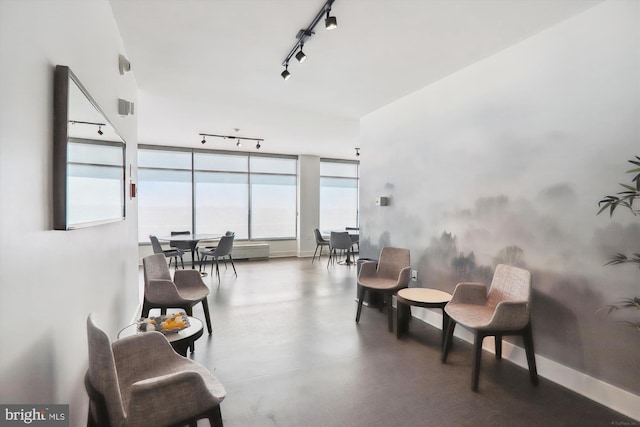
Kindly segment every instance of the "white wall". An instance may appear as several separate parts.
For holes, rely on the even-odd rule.
[[[48,403],[71,404],[71,425],[82,425],[86,418],[86,396],[82,382],[87,365],[86,318],[90,312],[96,312],[101,323],[113,338],[118,329],[129,321],[137,302],[137,272],[136,203],[127,197],[127,219],[121,222],[73,231],[52,231],[52,168],[53,78],[55,65],[66,65],[71,68],[127,142],[127,163],[136,164],[137,126],[135,117],[122,118],[117,115],[117,101],[119,97],[136,102],[136,85],[132,72],[122,77],[118,70],[118,54],[126,54],[108,2],[104,0],[82,1],[37,1],[1,0],[0,5],[0,251],[0,311],[3,322],[0,332],[0,403]]]
[[[622,209],[611,219],[606,215],[597,216],[597,201],[620,190],[618,182],[630,182],[628,159],[640,154],[640,3],[633,0],[616,0],[603,3],[364,117],[361,121],[361,256],[375,257],[383,245],[408,247],[423,286],[452,291],[457,281],[473,279],[489,280],[494,265],[509,258],[504,249],[513,245],[523,250],[518,261],[533,272],[534,288],[532,313],[536,354],[640,397],[638,332],[615,321],[637,319],[637,311],[626,311],[609,316],[597,310],[624,297],[638,296],[640,273],[636,266],[602,266],[617,251],[629,254],[640,250],[640,220]],[[377,196],[391,196],[389,207],[375,207]],[[455,240],[442,239],[442,232],[451,233]]]

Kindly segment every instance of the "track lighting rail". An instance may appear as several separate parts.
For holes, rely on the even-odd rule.
[[[337,21],[335,17],[330,15],[331,8],[335,0],[327,0],[306,29],[300,29],[296,36],[297,41],[296,42],[282,62],[282,66],[286,68],[280,75],[286,80],[290,77],[290,73],[288,70],[288,66],[291,58],[295,56],[298,61],[302,63],[306,57],[302,50],[304,45],[311,36],[315,34],[314,29],[321,19],[326,16],[325,21],[325,29],[332,29],[337,27]]]

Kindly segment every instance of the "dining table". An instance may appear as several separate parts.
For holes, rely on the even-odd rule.
[[[221,238],[223,234],[211,233],[197,233],[195,234],[191,233],[185,234],[176,234],[168,236],[162,236],[158,237],[158,241],[169,242],[182,242],[187,243],[191,250],[192,258],[192,269],[195,269],[196,261],[197,244],[203,240],[217,240]],[[206,276],[206,272],[202,275]]]

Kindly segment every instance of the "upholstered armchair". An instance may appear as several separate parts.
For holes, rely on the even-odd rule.
[[[487,336],[495,336],[495,353],[497,361],[501,359],[502,351],[502,336],[509,335],[522,335],[528,363],[531,381],[534,385],[538,384],[530,316],[531,275],[529,271],[500,263],[495,270],[492,282],[488,290],[484,284],[476,282],[466,282],[458,283],[450,301],[445,307],[445,311],[449,315],[451,320],[448,327],[441,361],[445,364],[451,345],[455,326],[458,323],[474,332],[474,359],[471,389],[476,392],[478,388],[481,355],[483,339]]]
[[[158,332],[147,332],[111,342],[106,334],[96,323],[94,313],[87,318],[89,368],[84,382],[90,398],[88,426],[101,426],[106,425],[114,427],[126,426],[145,427],[152,426],[195,425],[198,419],[208,418],[211,426],[223,427],[220,406],[226,394],[224,387],[205,367],[196,362],[177,354],[163,335]]]
[[[212,330],[207,297],[209,293],[209,289],[204,283],[199,272],[193,269],[175,270],[173,281],[164,254],[155,254],[143,258],[144,286],[144,295],[142,313],[142,317],[147,317],[151,308],[160,308],[164,315],[168,308],[182,308],[188,315],[192,316],[192,307],[198,303],[202,303],[208,331],[211,335]]]
[[[394,294],[400,289],[408,287],[410,280],[410,250],[401,248],[386,247],[382,249],[378,263],[371,261],[364,261],[361,265],[361,269],[358,278],[358,284],[357,288],[358,302],[356,318],[356,323],[359,322],[364,298],[366,292],[375,292],[383,295],[387,311],[389,332],[393,332],[393,316],[392,299]]]

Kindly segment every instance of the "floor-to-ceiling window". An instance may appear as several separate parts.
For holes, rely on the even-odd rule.
[[[251,196],[250,225],[252,238],[296,238],[297,214],[296,208],[297,200],[296,194],[297,190],[297,162],[294,158],[250,156],[250,190]]]
[[[320,164],[320,230],[335,230],[359,226],[358,217],[359,166],[358,162],[325,159],[321,159]]]
[[[200,234],[221,234],[227,231],[234,231],[237,239],[295,239],[297,223],[296,196],[297,158],[293,156],[282,156],[246,153],[239,153],[146,146],[141,146],[138,151],[139,223],[139,242],[148,242],[150,234],[169,235],[171,231],[193,231]]]
[[[139,149],[138,154],[138,231],[140,242],[149,242],[149,235],[164,236],[170,235],[170,231],[191,231],[192,217],[192,154],[189,152],[165,149],[159,150]]]

